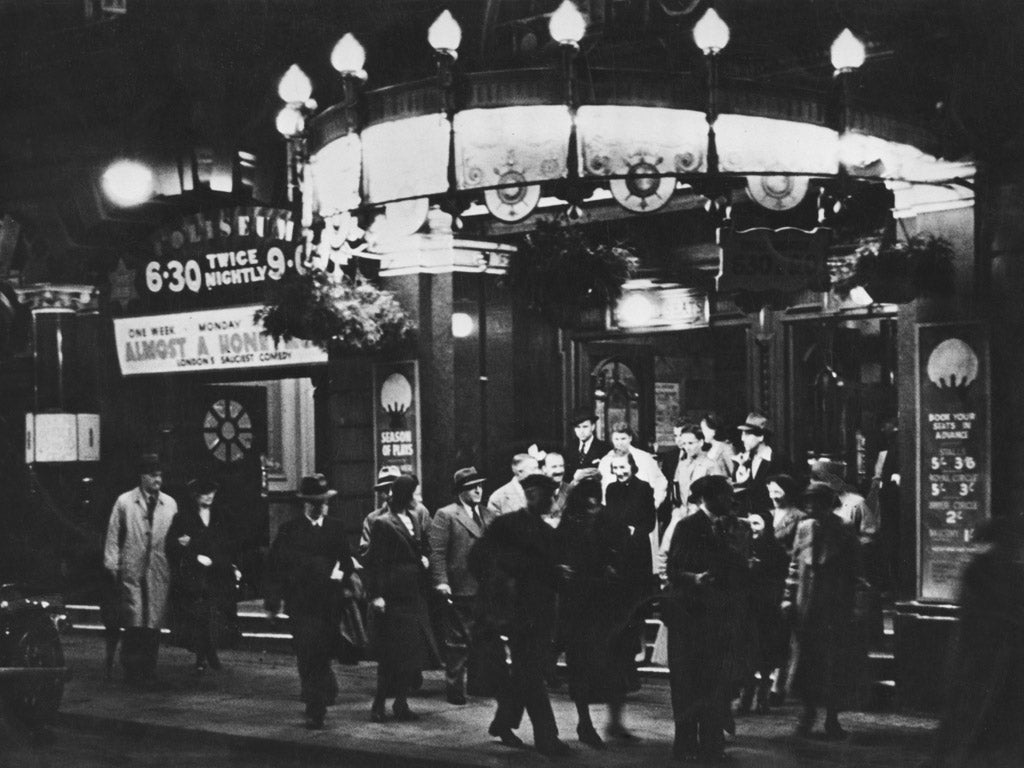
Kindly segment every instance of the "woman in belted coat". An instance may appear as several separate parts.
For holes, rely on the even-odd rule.
[[[419,481],[404,475],[394,480],[386,513],[376,519],[371,527],[370,544],[364,561],[367,593],[378,629],[375,646],[378,663],[377,691],[371,709],[371,720],[382,723],[386,718],[385,698],[394,696],[393,712],[396,720],[414,720],[419,718],[408,707],[407,693],[424,668],[436,664],[439,656],[432,631],[424,589],[429,565],[427,532],[417,512],[413,495]]]
[[[223,510],[213,506],[218,486],[210,481],[194,480],[188,484],[193,500],[173,518],[166,541],[166,553],[172,572],[171,600],[172,612],[172,634],[182,645],[195,653],[196,674],[202,674],[208,668],[218,670],[222,667],[216,649],[233,644],[237,634],[236,601],[236,572],[233,563],[234,540]]]
[[[812,481],[804,493],[808,518],[798,524],[782,606],[783,612],[792,618],[795,628],[795,642],[791,673],[791,687],[804,704],[797,729],[797,735],[807,736],[813,728],[819,706],[825,705],[826,717],[824,727],[826,737],[836,739],[846,736],[838,720],[839,711],[853,693],[866,651],[862,646],[855,622],[855,600],[860,568],[859,545],[856,532],[834,513],[838,503],[837,495],[827,484]]]

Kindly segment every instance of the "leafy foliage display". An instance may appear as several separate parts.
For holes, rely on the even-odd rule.
[[[312,271],[303,275],[293,275],[282,280],[270,302],[256,312],[255,319],[263,324],[264,332],[278,341],[296,338],[309,340],[325,349],[332,345],[341,352],[365,352],[384,351],[400,347],[410,340],[415,329],[405,310],[390,292],[381,290],[361,276],[332,278],[320,271]]]
[[[937,296],[950,295],[955,289],[954,252],[949,242],[942,238],[929,234],[911,236],[907,241],[887,245],[878,240],[863,242],[857,251],[859,257],[854,278],[856,284],[864,285],[868,292],[876,301],[902,303],[927,295]]]
[[[509,284],[519,299],[559,327],[572,327],[583,312],[604,309],[613,305],[622,296],[623,286],[635,271],[637,257],[625,246],[591,242],[582,227],[555,220],[540,222],[535,231],[525,236],[517,253],[512,257],[509,269]]]

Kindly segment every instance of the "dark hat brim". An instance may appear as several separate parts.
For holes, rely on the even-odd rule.
[[[486,478],[482,477],[472,479],[461,482],[455,486],[456,493],[467,489],[483,485],[486,481]]]
[[[332,498],[337,495],[337,490],[330,489],[320,494],[306,494],[298,493],[296,494],[297,498],[304,500],[323,500]]]

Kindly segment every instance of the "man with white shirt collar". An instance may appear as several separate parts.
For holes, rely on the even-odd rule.
[[[478,584],[468,568],[469,552],[482,535],[487,526],[496,516],[494,511],[483,507],[481,503],[484,478],[473,466],[456,470],[453,477],[453,489],[457,497],[455,502],[437,510],[429,529],[431,579],[437,592],[449,601],[450,606],[444,615],[444,639],[447,701],[457,705],[466,704],[467,678],[470,691],[474,690],[479,664],[474,646],[474,634]]]
[[[574,411],[571,421],[576,440],[570,440],[564,453],[565,467],[564,475],[572,480],[578,479],[576,476],[579,471],[596,469],[598,463],[611,449],[611,444],[596,437],[596,425],[597,419],[592,409],[581,406]]]
[[[281,525],[270,551],[271,572],[285,601],[285,608],[290,620],[301,685],[301,697],[306,706],[306,728],[323,729],[326,708],[336,701],[337,682],[331,667],[331,658],[340,645],[339,589],[343,580],[351,576],[354,567],[345,530],[341,522],[328,516],[329,502],[336,494],[322,473],[302,478],[296,495],[303,505],[303,514]],[[268,599],[267,609],[276,614],[280,607]]]
[[[766,443],[770,433],[768,419],[762,415],[751,412],[746,418],[745,422],[738,427],[744,451],[735,457],[734,462],[733,484],[736,497],[739,503],[741,517],[756,513],[771,512],[773,506],[767,490],[768,478],[773,475],[787,472],[788,464]]]

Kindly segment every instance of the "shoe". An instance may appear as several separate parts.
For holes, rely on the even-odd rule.
[[[573,753],[571,748],[559,739],[555,739],[538,742],[535,746],[537,752],[551,758],[561,758],[571,756]]]
[[[731,762],[732,758],[729,754],[724,751],[715,751],[709,752],[701,753],[699,757],[700,761],[711,764],[719,764]]]
[[[757,714],[765,714],[769,713],[770,697],[768,693],[765,689],[758,689],[754,712]]]
[[[312,706],[307,706],[305,716],[306,714],[305,728],[308,730],[320,730],[324,729],[325,711],[322,707]]]
[[[206,671],[206,665],[199,663],[194,666],[194,674],[197,676],[203,676]]]
[[[467,703],[467,699],[464,694],[457,692],[448,692],[446,695],[447,702],[454,705],[464,705]]]
[[[382,704],[380,707],[375,705],[371,707],[370,714],[370,718],[371,722],[378,723],[386,722],[387,718],[386,712]]]
[[[748,715],[752,710],[754,691],[752,688],[745,688],[741,694],[739,703],[736,710],[736,714],[741,715]]]
[[[794,733],[798,738],[808,738],[812,732],[816,716],[814,711],[809,712],[805,710],[801,714]]]
[[[500,727],[492,723],[487,731],[490,736],[499,738],[503,745],[514,748],[522,748],[525,746],[523,741],[510,729]]]
[[[824,730],[825,738],[829,740],[836,741],[847,739],[848,734],[837,721],[830,721],[825,723]]]
[[[620,723],[608,725],[605,730],[605,734],[610,737],[622,740],[633,741],[637,741],[640,739],[633,732]]]
[[[580,742],[589,746],[595,749],[605,749],[606,745],[592,725],[588,726],[577,726],[577,732],[578,738]]]
[[[207,661],[210,669],[216,671],[220,671],[222,668],[222,664],[216,652],[211,652],[207,657]]]
[[[729,734],[731,736],[735,737],[736,733],[736,724],[731,708],[726,713],[725,720],[723,728],[725,733]]]
[[[420,720],[420,716],[416,713],[412,712],[407,703],[399,704],[397,701],[393,706],[392,710],[396,721],[407,722],[411,722]]]

